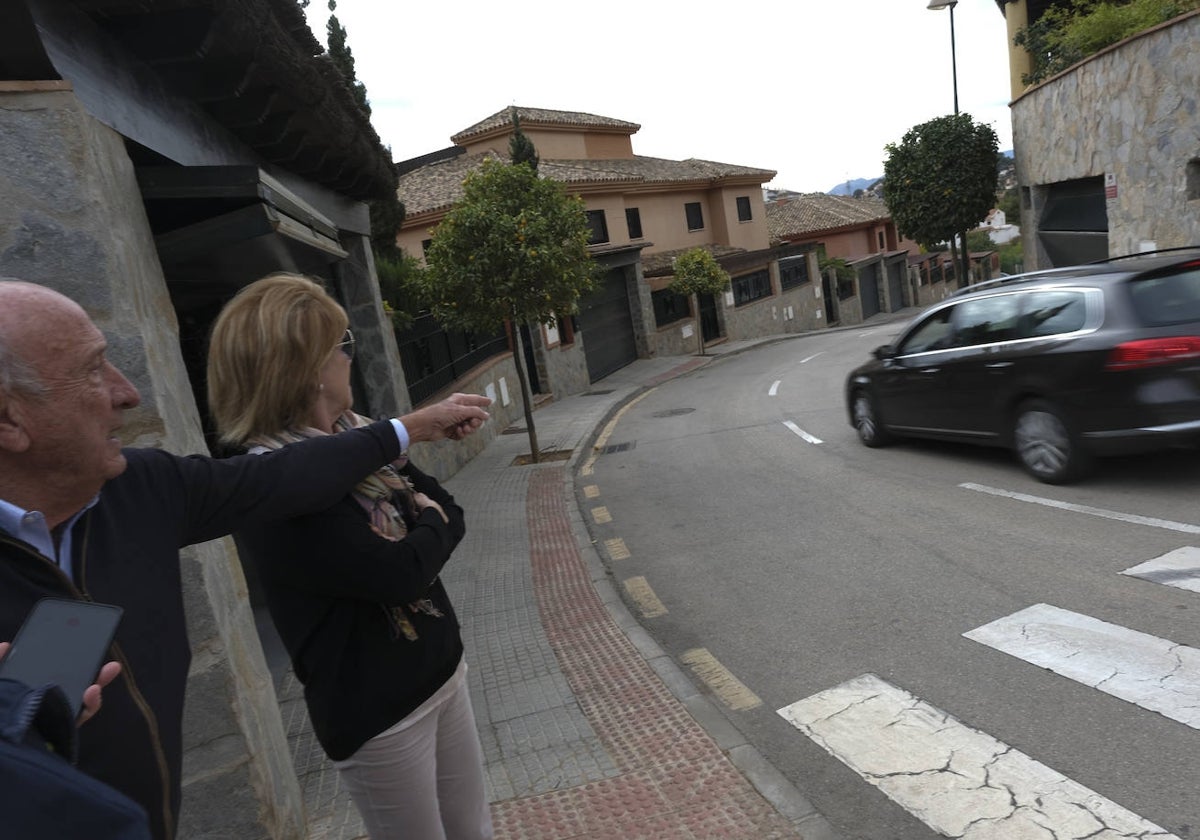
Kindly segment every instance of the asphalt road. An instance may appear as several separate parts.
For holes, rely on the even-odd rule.
[[[713,687],[728,716],[848,839],[903,840],[941,836],[911,809],[898,805],[782,717],[776,710],[871,673],[1182,838],[1200,837],[1200,730],[964,637],[966,632],[1037,604],[1047,604],[1200,649],[1200,594],[1119,574],[1123,570],[1185,546],[1200,545],[1196,493],[1200,480],[1200,453],[1192,451],[1102,462],[1096,474],[1081,485],[1054,488],[1028,479],[1008,452],[936,443],[904,443],[874,451],[861,446],[847,422],[842,391],[846,372],[897,330],[897,326],[806,335],[730,356],[652,390],[618,416],[591,476],[576,478],[582,508],[605,507],[613,521],[590,526],[598,543],[620,539],[630,556],[607,561],[617,584],[634,581],[631,607],[658,643],[683,662],[703,649],[761,704],[741,709]],[[647,610],[647,589],[662,606]]]

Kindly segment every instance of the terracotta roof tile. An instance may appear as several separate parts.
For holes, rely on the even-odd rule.
[[[751,177],[762,183],[774,177],[774,171],[694,159],[676,161],[647,157],[636,156],[632,158],[593,160],[541,160],[538,168],[540,175],[574,186],[611,183],[616,184],[678,183],[693,182],[707,184],[724,178]],[[408,215],[415,216],[448,208],[462,196],[462,182],[468,172],[477,167],[488,157],[506,159],[489,151],[482,155],[463,156],[449,161],[434,162],[400,176],[398,193]]]
[[[820,193],[809,193],[785,200],[766,204],[766,215],[769,234],[773,241],[889,219],[890,215],[885,203],[878,199],[828,195]]]
[[[581,112],[573,112],[515,106],[523,128],[558,125],[567,126],[623,129],[632,134],[639,130],[641,126],[635,123]],[[511,108],[505,108],[454,135],[451,139],[456,145],[476,135],[485,133],[491,130],[511,125]]]

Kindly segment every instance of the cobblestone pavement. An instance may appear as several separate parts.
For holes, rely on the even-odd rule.
[[[597,383],[593,390],[543,405],[534,416],[543,450],[572,450],[571,460],[516,467],[512,462],[529,449],[526,434],[502,434],[446,484],[466,510],[468,533],[442,575],[463,625],[472,697],[485,755],[488,791],[497,835],[501,840],[588,838],[795,838],[833,840],[838,836],[802,795],[757,753],[631,616],[591,545],[573,493],[574,469],[606,419],[640,392],[755,342],[734,342],[711,349],[713,356],[639,360]],[[284,720],[309,814],[310,836],[316,840],[348,840],[365,837],[361,821],[311,732],[298,684],[285,666],[275,670]]]

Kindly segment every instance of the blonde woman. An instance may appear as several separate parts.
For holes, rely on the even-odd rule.
[[[493,836],[484,790],[482,754],[468,692],[462,642],[456,615],[438,575],[465,532],[463,512],[448,492],[403,457],[364,479],[338,503],[323,512],[243,529],[237,535],[241,550],[250,555],[259,573],[268,607],[300,681],[316,737],[340,773],[373,839],[474,840]],[[314,281],[295,275],[273,275],[247,286],[225,307],[214,325],[207,364],[210,408],[223,441],[264,453],[311,437],[336,434],[368,422],[351,411],[350,371],[355,345],[344,310]]]

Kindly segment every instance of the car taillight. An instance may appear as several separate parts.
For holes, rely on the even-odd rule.
[[[1107,370],[1121,370],[1146,367],[1172,363],[1191,358],[1200,358],[1200,336],[1183,336],[1178,337],[1147,339],[1125,342],[1117,346],[1110,352],[1106,365]]]

